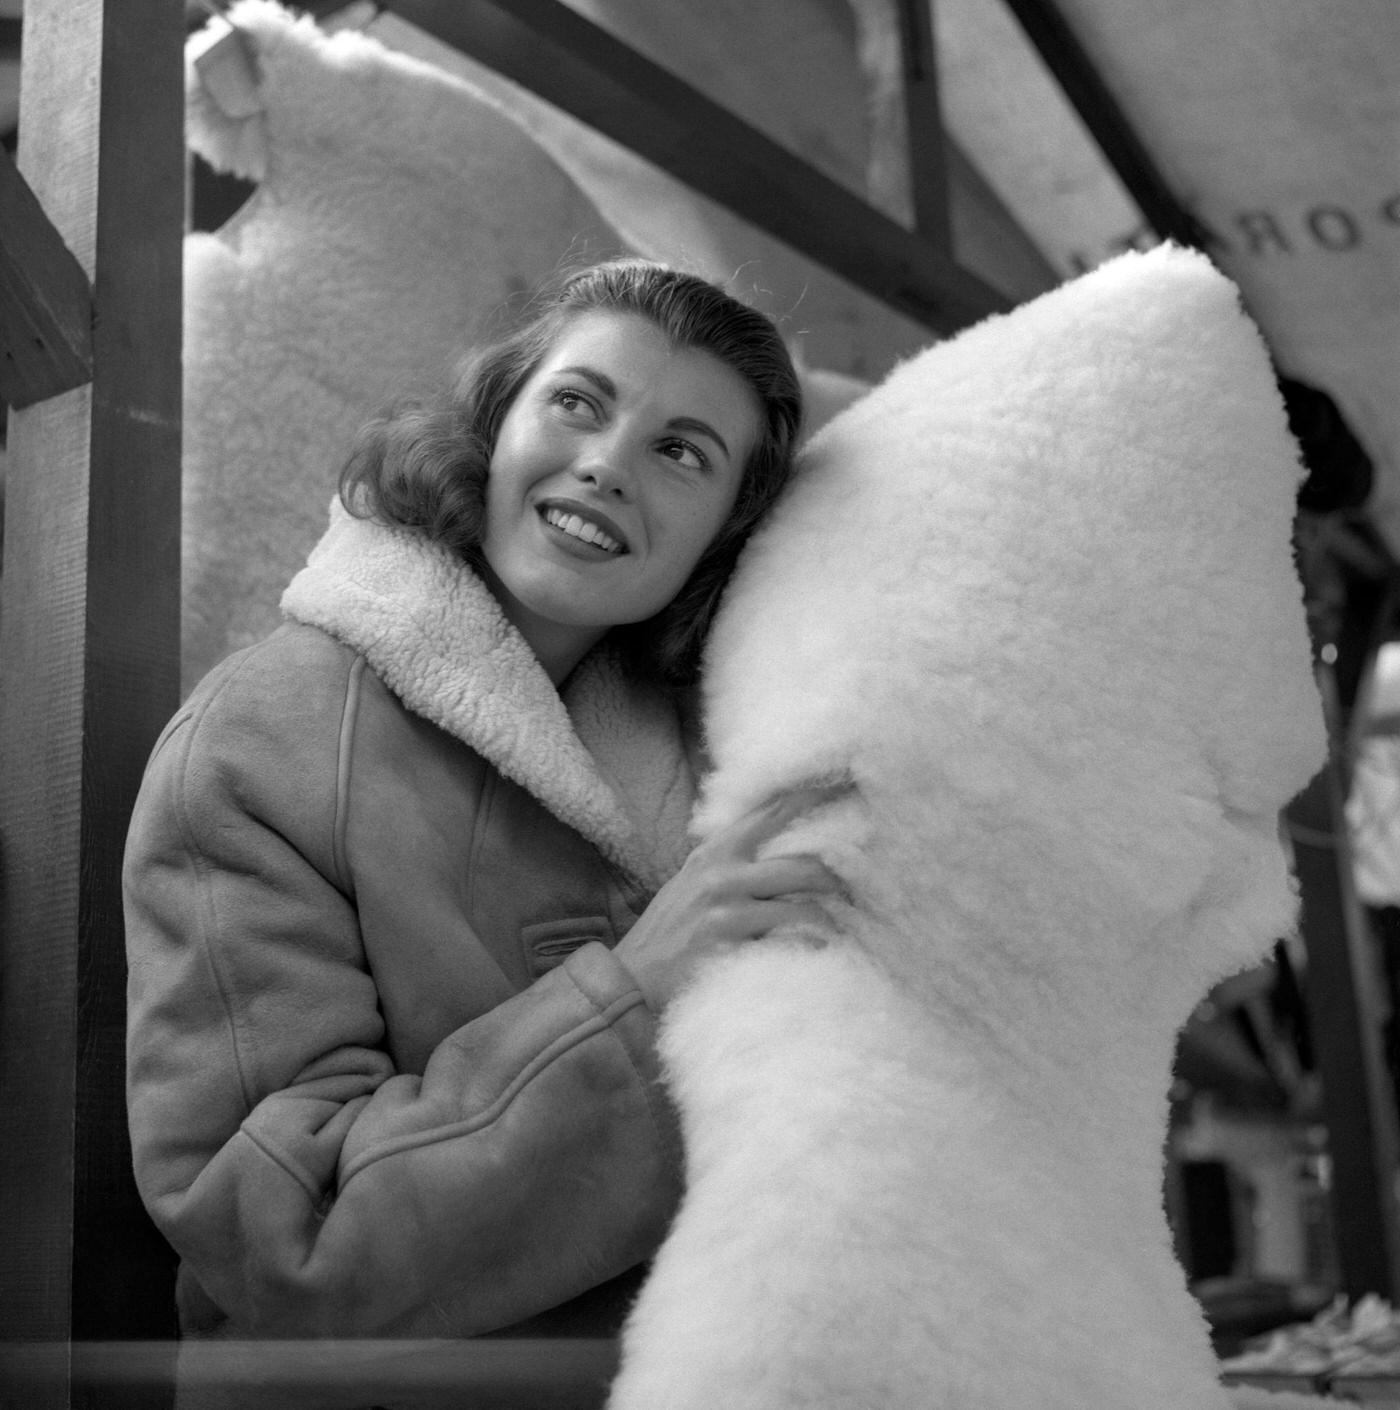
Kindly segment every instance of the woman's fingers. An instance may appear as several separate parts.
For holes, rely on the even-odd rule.
[[[775,857],[751,864],[749,879],[749,893],[760,900],[805,893],[831,894],[844,892],[843,882],[818,856],[807,854],[795,854]]]
[[[755,901],[734,910],[724,928],[728,941],[740,943],[761,940],[778,930],[795,929],[831,936],[835,928],[829,916],[817,901],[784,899],[773,901]]]
[[[834,801],[854,788],[854,784],[847,779],[837,783],[814,785],[790,790],[774,796],[739,819],[715,837],[714,842],[724,841],[737,854],[751,856],[767,841],[778,834],[804,812]]]

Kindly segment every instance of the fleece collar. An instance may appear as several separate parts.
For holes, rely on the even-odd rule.
[[[418,533],[353,517],[335,501],[329,529],[281,598],[284,616],[324,630],[359,653],[406,707],[466,743],[648,889],[655,889],[683,860],[695,783],[675,709],[663,693],[631,681],[612,652],[595,650],[572,675],[562,696],[485,585],[459,557]]]

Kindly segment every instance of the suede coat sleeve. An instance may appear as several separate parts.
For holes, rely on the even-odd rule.
[[[511,970],[519,937],[478,935],[469,898],[483,890],[547,893],[577,858],[537,840],[509,878],[467,878],[494,818],[485,801],[498,776],[471,750],[403,710],[356,654],[309,628],[295,628],[295,671],[283,643],[244,652],[195,694],[156,746],[134,817],[126,868],[130,969],[129,1094],[137,1179],[153,1216],[203,1290],[241,1332],[257,1335],[471,1334],[501,1327],[556,1305],[643,1260],[659,1241],[677,1198],[676,1150],[656,1072],[654,1021],[629,977],[603,944],[587,943],[537,979]],[[357,746],[370,730],[403,738],[403,770],[381,769],[371,797]],[[379,903],[371,932],[360,896],[393,894],[403,895],[401,929]],[[384,998],[406,974],[435,1002],[394,1007]],[[412,878],[382,874],[405,854],[417,859]]]

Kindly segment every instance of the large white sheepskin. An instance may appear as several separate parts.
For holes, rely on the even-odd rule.
[[[329,35],[271,0],[236,0],[228,14],[191,39],[187,52],[187,122],[189,146],[216,167],[258,182],[252,200],[219,232],[188,236],[185,250],[184,678],[189,685],[226,653],[257,639],[277,625],[279,594],[319,538],[341,464],[355,430],[389,397],[436,384],[459,353],[489,332],[501,311],[560,267],[625,252],[622,240],[571,180],[512,116],[470,84],[352,31]]]
[[[1161,1199],[1167,1092],[1176,1030],[1212,981],[1259,958],[1296,920],[1276,815],[1324,760],[1324,735],[1289,537],[1299,466],[1264,349],[1231,284],[1196,253],[1166,248],[1126,257],[911,359],[814,438],[794,488],[747,550],[711,644],[705,716],[716,766],[696,822],[705,835],[772,793],[815,779],[849,779],[855,788],[781,842],[819,848],[849,884],[839,942],[819,950],[794,940],[753,944],[712,963],[668,1011],[661,1041],[687,1144],[688,1194],[629,1322],[610,1410],[1225,1410],[1204,1321],[1173,1258]]]

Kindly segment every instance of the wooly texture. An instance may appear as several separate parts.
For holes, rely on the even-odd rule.
[[[667,1011],[661,1042],[686,1144],[688,1194],[628,1324],[610,1410],[789,1410],[1209,1410],[1227,1407],[1202,1316],[1173,1257],[1161,1198],[1167,1091],[1177,1028],[1212,981],[1254,961],[1295,922],[1296,898],[1277,833],[1278,811],[1323,762],[1324,736],[1289,537],[1300,467],[1262,343],[1230,284],[1198,254],[1170,248],[1129,256],[917,356],[832,421],[807,449],[794,487],[747,550],[711,641],[704,708],[715,766],[695,822],[705,837],[771,794],[817,779],[849,779],[854,787],[774,845],[819,850],[850,888],[828,948],[775,938],[715,960]]]
[[[186,686],[226,653],[259,638],[277,624],[279,594],[324,529],[326,504],[356,429],[391,396],[436,385],[462,350],[490,330],[498,313],[561,266],[624,252],[621,240],[588,199],[508,113],[466,82],[354,32],[328,35],[269,0],[238,0],[228,13],[236,35],[218,20],[192,39],[187,52],[187,122],[189,146],[216,167],[259,183],[249,203],[217,233],[188,236],[185,253],[184,652]]]

